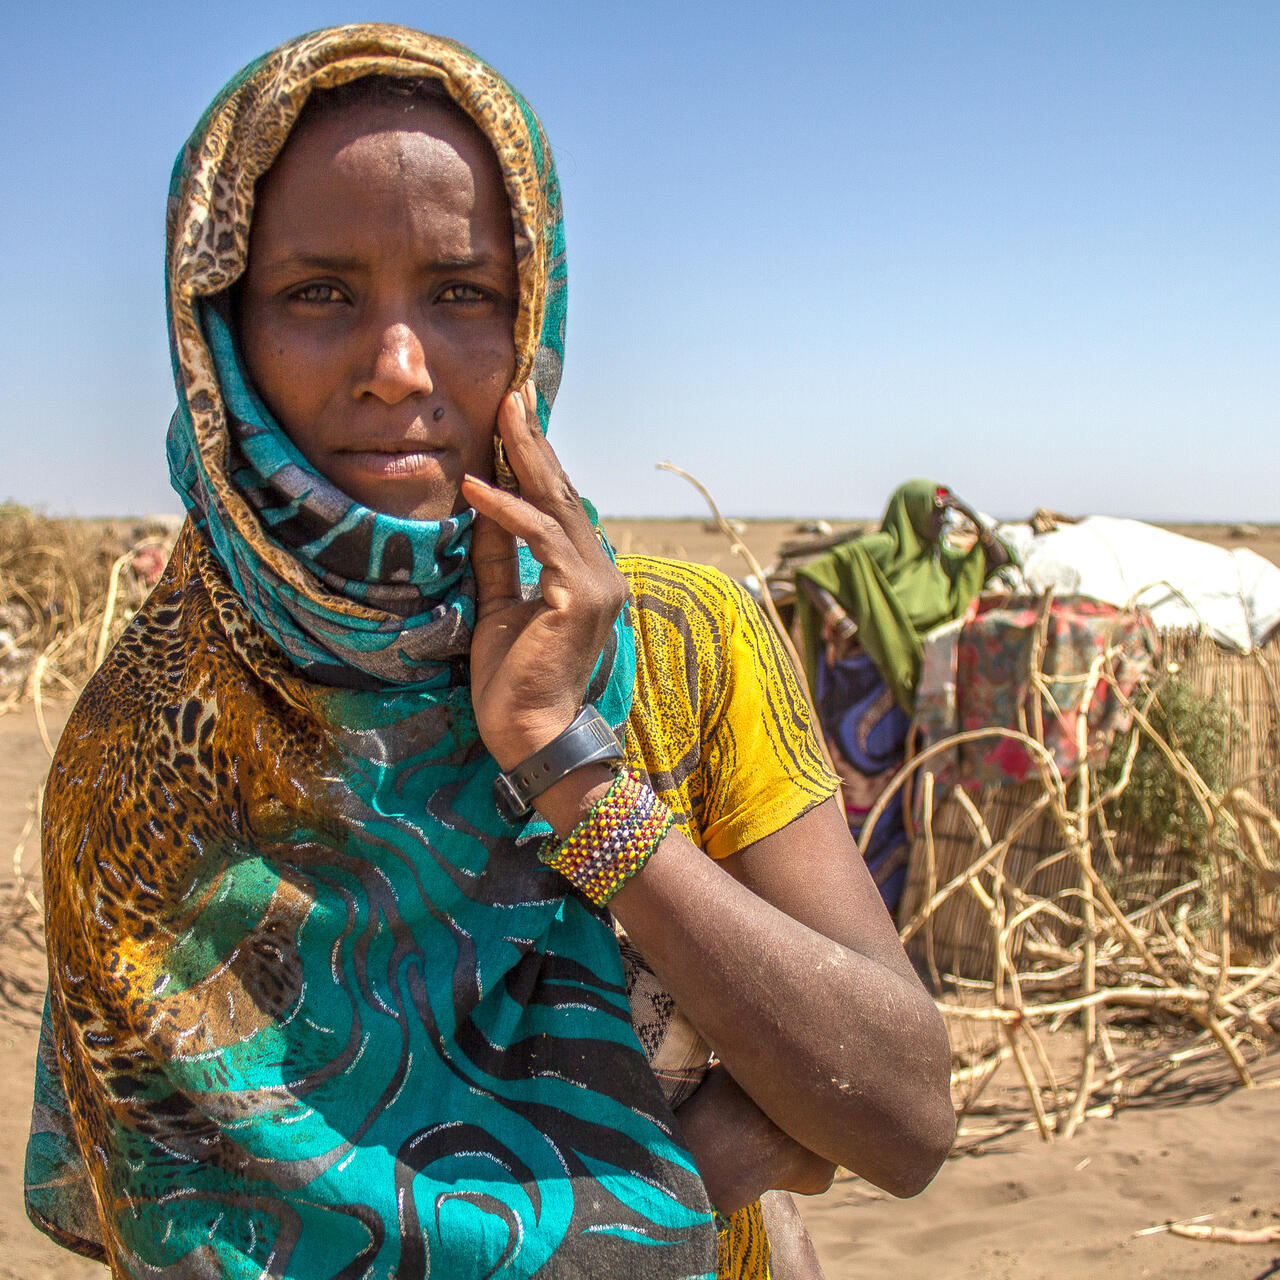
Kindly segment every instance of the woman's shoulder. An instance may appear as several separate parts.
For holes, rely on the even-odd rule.
[[[639,627],[643,627],[659,620],[674,622],[683,617],[689,623],[736,625],[745,614],[749,620],[758,612],[744,588],[719,569],[702,564],[646,555],[618,556],[618,567],[627,580]]]
[[[618,557],[618,566],[627,580],[642,660],[658,666],[660,678],[670,681],[676,669],[699,673],[698,681],[708,693],[722,681],[728,667],[754,668],[770,683],[780,652],[778,641],[762,610],[743,586],[720,570],[706,565],[657,557],[630,555]]]
[[[778,637],[747,590],[720,571],[707,566],[643,556],[626,556],[617,561],[630,586],[637,645],[637,674],[628,741],[672,807],[690,814],[690,836],[716,858],[731,853],[774,831],[831,794],[836,783],[825,767],[811,731],[809,709]]]

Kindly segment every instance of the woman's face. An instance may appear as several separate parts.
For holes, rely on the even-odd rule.
[[[238,300],[239,333],[251,380],[279,423],[309,463],[347,494],[373,510],[411,519],[438,520],[463,508],[459,485],[465,473],[490,476],[495,414],[516,370],[513,328],[519,301],[508,201],[495,156],[480,131],[445,107],[416,102],[406,106],[356,105],[301,126],[257,187],[248,262]]]

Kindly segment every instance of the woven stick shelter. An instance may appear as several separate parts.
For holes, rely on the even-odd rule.
[[[1046,1141],[1070,1136],[1086,1117],[1107,1113],[1195,1059],[1220,1053],[1241,1085],[1253,1084],[1248,1060],[1280,1025],[1280,946],[1274,925],[1280,888],[1280,827],[1276,791],[1280,778],[1280,638],[1247,659],[1228,653],[1201,636],[1165,635],[1164,671],[1180,668],[1202,694],[1220,693],[1248,728],[1239,756],[1228,760],[1229,787],[1214,791],[1113,679],[1118,650],[1107,649],[1084,676],[1083,707],[1089,707],[1097,682],[1108,682],[1138,726],[1120,777],[1103,788],[1091,763],[1065,781],[1042,741],[1021,730],[997,728],[959,733],[910,759],[866,817],[860,847],[863,856],[880,815],[903,787],[919,786],[924,819],[914,840],[899,932],[915,960],[933,977],[939,1008],[950,1024],[953,1048],[952,1087],[961,1121],[958,1149],[976,1145],[965,1118],[980,1107],[981,1094],[1008,1060],[1017,1066],[1031,1119],[1006,1115],[977,1139],[1032,1124]],[[1110,829],[1105,810],[1125,791],[1141,734],[1162,753],[1189,789],[1211,835],[1211,868],[1187,881],[1160,843]],[[1040,781],[971,798],[959,789],[934,812],[934,777],[927,764],[955,745],[991,734],[1019,740],[1040,766]],[[1109,1026],[1113,1015],[1172,1019],[1193,1029],[1191,1043],[1121,1058]],[[1078,1020],[1080,1051],[1070,1072],[1056,1068],[1042,1031]],[[1185,899],[1193,894],[1213,897],[1212,928],[1192,928]],[[1054,705],[1039,654],[1030,673],[1034,705]],[[1117,901],[1125,868],[1144,882],[1144,900],[1133,906]],[[1088,761],[1088,717],[1080,716],[1077,758]],[[1168,871],[1179,883],[1152,897],[1151,885]],[[1123,873],[1109,886],[1098,865]],[[705,486],[694,482],[717,514]]]
[[[1218,696],[1237,718],[1242,730],[1230,737],[1223,773],[1229,781],[1272,812],[1280,812],[1280,635],[1248,655],[1223,648],[1207,635],[1179,631],[1161,633],[1162,671],[1180,676],[1202,697]],[[1031,898],[1052,901],[1071,896],[1079,877],[1063,850],[1059,827],[1044,801],[1044,785],[1039,781],[1013,786],[988,786],[971,798],[993,841],[1009,840],[1002,867],[1008,883]],[[994,957],[987,910],[973,894],[953,894],[929,916],[928,927],[911,931],[906,947],[918,964],[927,965],[929,950],[940,972],[964,978],[984,978],[991,974]],[[937,806],[928,830],[918,829],[912,842],[908,880],[899,911],[899,919],[907,926],[924,902],[929,878],[930,842],[937,884],[945,884],[980,857],[984,845],[963,803],[953,794]],[[1108,851],[1120,869],[1111,881],[1120,898],[1147,897],[1151,902],[1187,883],[1184,859],[1175,841],[1154,839],[1141,829],[1133,827],[1108,833]],[[1248,875],[1234,885],[1231,933],[1233,944],[1266,954],[1280,933],[1280,900]],[[1020,961],[1029,942],[1034,957],[1037,934],[1059,944],[1073,924],[1049,910],[1037,931],[1020,928],[1010,939],[1011,958]],[[1280,844],[1273,830],[1250,818],[1266,862],[1280,864]],[[1101,836],[1095,821],[1090,834]]]
[[[917,964],[932,977],[957,1050],[952,1079],[962,1117],[1003,1063],[1012,1059],[1024,1085],[1030,1119],[1045,1140],[1070,1135],[1088,1115],[1107,1113],[1193,1056],[1222,1054],[1240,1085],[1252,1084],[1251,1065],[1280,1026],[1280,823],[1277,813],[1280,753],[1280,638],[1247,656],[1226,651],[1205,637],[1178,633],[1162,636],[1162,672],[1178,675],[1203,696],[1219,694],[1244,729],[1229,742],[1223,787],[1211,788],[1177,747],[1160,736],[1139,701],[1126,700],[1136,728],[1121,774],[1104,788],[1092,764],[1065,781],[1035,737],[1009,729],[974,730],[935,745],[908,763],[898,785],[914,774],[923,810],[900,914],[900,935]],[[1165,756],[1204,816],[1204,859],[1193,866],[1177,843],[1110,826],[1108,806],[1128,787],[1136,750],[1142,740]],[[936,806],[929,759],[961,739],[996,734],[1018,738],[1039,761],[1040,780],[1013,787],[986,789],[973,798],[959,787]],[[1137,1018],[1187,1028],[1192,1042],[1177,1054],[1165,1047],[1141,1060],[1117,1054],[1113,1026]],[[1042,1032],[1074,1018],[1079,1027],[1080,1053],[1067,1073],[1051,1061]],[[1109,679],[1106,654],[1088,675],[1092,681]]]

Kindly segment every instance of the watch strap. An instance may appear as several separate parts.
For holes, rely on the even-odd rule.
[[[592,705],[581,709],[570,724],[549,743],[509,771],[501,772],[494,782],[494,796],[499,809],[508,820],[514,821],[526,816],[532,811],[534,798],[571,773],[590,764],[624,761],[624,752],[610,725]]]

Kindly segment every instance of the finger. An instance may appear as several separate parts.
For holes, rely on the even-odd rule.
[[[464,497],[488,523],[498,526],[508,539],[521,538],[528,544],[535,557],[544,567],[557,566],[563,571],[581,563],[581,556],[561,525],[555,518],[521,497],[498,488],[474,476],[467,475],[463,482]],[[473,540],[473,558],[476,553]]]
[[[593,538],[591,559],[586,559],[554,518],[518,497],[471,477],[467,477],[465,493],[475,509],[511,534],[523,539],[542,568],[540,583],[543,602],[553,609],[572,607],[581,608],[605,627],[611,626],[626,599],[625,580]]]
[[[477,507],[478,514],[473,526],[470,556],[477,587],[477,611],[482,614],[494,608],[522,600],[518,557],[515,541],[511,534]],[[467,484],[464,478],[463,489],[467,491]]]
[[[560,524],[583,556],[588,556],[600,553],[594,529],[578,494],[540,430],[536,414],[528,408],[529,400],[535,397],[530,382],[520,392],[510,394],[499,407],[498,424],[508,459],[520,485],[520,496]]]

